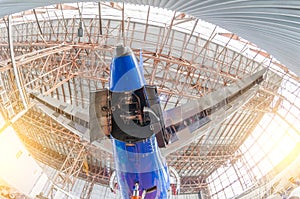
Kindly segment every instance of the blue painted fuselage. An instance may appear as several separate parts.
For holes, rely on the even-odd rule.
[[[113,145],[115,165],[119,188],[124,199],[129,199],[134,195],[133,190],[137,182],[139,185],[139,190],[137,195],[141,196],[143,191],[155,187],[157,188],[150,193],[146,194],[145,199],[164,199],[168,198],[168,190],[170,185],[168,169],[165,160],[161,155],[155,135],[155,133],[149,134],[150,130],[146,134],[146,129],[151,129],[151,117],[147,117],[146,108],[150,107],[148,100],[148,96],[145,86],[145,82],[142,65],[138,63],[134,55],[130,49],[119,45],[116,50],[116,56],[112,59],[110,79],[110,90],[112,98],[111,102],[113,123],[113,133],[111,135]],[[127,126],[130,124],[130,128]]]

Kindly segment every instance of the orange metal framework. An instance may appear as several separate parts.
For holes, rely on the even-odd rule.
[[[34,16],[32,20],[26,20],[26,15],[14,15],[13,35],[15,58],[23,88],[26,92],[29,103],[35,103],[30,97],[29,93],[39,93],[84,109],[88,107],[88,94],[90,90],[103,88],[107,86],[109,74],[109,65],[115,43],[123,42],[131,47],[138,57],[142,46],[145,75],[148,83],[158,85],[158,92],[163,96],[162,100],[163,108],[167,109],[185,103],[194,98],[198,98],[216,89],[230,84],[246,75],[256,71],[263,66],[267,56],[263,61],[258,62],[243,55],[248,44],[239,52],[232,50],[228,44],[235,36],[230,36],[224,45],[216,43],[214,39],[218,33],[215,28],[206,40],[194,29],[200,22],[191,17],[175,12],[168,24],[154,25],[149,21],[150,7],[145,22],[137,21],[130,17],[125,18],[125,10],[122,4],[110,4],[98,3],[99,12],[97,16],[88,18],[77,17],[69,18],[64,17],[64,9],[73,10],[80,13],[80,7],[68,7],[68,5],[57,5],[54,11],[63,13],[52,18],[48,17],[53,12],[46,8],[41,11],[34,10],[26,14]],[[7,27],[0,28],[0,77],[5,83],[0,90],[5,92],[10,103],[0,103],[1,111],[7,120],[12,119],[20,113],[24,114],[14,125],[22,140],[36,159],[49,165],[62,172],[67,170],[78,177],[86,179],[89,183],[85,186],[83,195],[89,196],[94,182],[107,185],[112,171],[104,162],[108,159],[112,160],[111,155],[99,150],[93,145],[83,142],[73,133],[69,131],[40,111],[37,107],[29,109],[27,113],[22,113],[24,108],[17,90],[9,53],[9,47],[7,41]],[[211,173],[221,166],[239,159],[241,155],[238,151],[239,147],[255,127],[265,112],[271,112],[268,107],[277,94],[268,91],[276,91],[279,87],[281,79],[277,77],[278,81],[264,83],[258,95],[249,102],[246,106],[204,137],[168,156],[166,161],[177,170],[181,177],[181,192],[187,193],[203,191],[209,195],[206,179]],[[101,6],[109,7],[120,12],[121,19],[110,18],[101,14]],[[193,28],[188,32],[180,31],[179,24],[193,22]],[[78,37],[76,32],[82,20],[85,32],[84,37]],[[75,156],[78,164],[67,164],[70,160],[70,153]],[[83,169],[84,160],[88,162],[89,171]],[[78,150],[70,150],[75,142]],[[62,181],[62,188],[70,182]],[[9,113],[10,106],[13,110],[13,114]],[[3,25],[7,24],[7,20],[3,19]],[[261,54],[257,51],[255,57]]]

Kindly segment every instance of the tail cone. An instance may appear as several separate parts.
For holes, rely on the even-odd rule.
[[[122,46],[123,45],[118,45],[115,52],[115,56],[112,62],[111,66],[110,87],[110,91],[115,92],[123,92],[136,90],[144,86],[145,84],[145,80],[143,75],[142,68],[139,66],[135,56],[133,53],[130,48]]]

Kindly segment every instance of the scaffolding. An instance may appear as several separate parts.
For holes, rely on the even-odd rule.
[[[282,126],[297,138],[300,128],[298,120],[300,111],[299,98],[299,77],[294,75],[270,56],[233,34],[225,33],[216,26],[206,27],[202,21],[181,13],[173,12],[157,17],[157,9],[150,7],[137,8],[148,13],[141,17],[126,4],[110,3],[85,3],[81,4],[59,4],[33,10],[12,17],[13,42],[16,66],[20,72],[20,78],[27,99],[36,104],[25,113],[13,125],[22,141],[37,160],[54,168],[58,171],[53,180],[52,188],[48,195],[53,198],[60,192],[66,197],[73,191],[75,179],[85,180],[80,197],[89,199],[98,185],[108,186],[114,164],[110,154],[89,143],[85,143],[79,133],[66,128],[66,123],[74,129],[87,126],[87,119],[84,114],[73,117],[67,114],[73,110],[86,110],[89,105],[88,92],[107,87],[109,75],[109,64],[112,58],[114,46],[118,43],[122,42],[132,48],[137,57],[142,50],[146,82],[157,85],[164,111],[201,97],[217,89],[232,84],[238,80],[263,68],[269,68],[266,80],[262,84],[257,94],[240,110],[202,137],[166,157],[168,164],[177,171],[181,179],[181,193],[198,198],[198,193],[207,198],[218,198],[236,196],[258,184],[266,174],[258,160],[253,164],[245,158],[253,144],[249,144],[248,139],[252,138],[252,142],[258,142],[259,138],[251,135],[257,127],[265,132],[269,125],[260,123],[265,115],[270,116],[272,121],[283,121]],[[24,110],[18,91],[10,61],[7,29],[5,25],[8,19],[4,18],[0,30],[0,111],[8,120]],[[41,108],[41,104],[52,111],[47,115]],[[84,34],[80,37],[77,32],[80,27],[84,29]],[[231,175],[236,177],[235,181],[225,180]],[[240,190],[232,190],[231,185],[239,186]],[[37,95],[46,100],[37,102]],[[252,55],[246,53],[247,49],[252,49]],[[269,159],[268,155],[264,154],[264,160]],[[238,42],[239,48],[233,45]],[[261,178],[255,177],[258,172]],[[271,179],[266,177],[265,183]],[[89,7],[90,13],[85,12]],[[155,18],[161,18],[160,22]]]

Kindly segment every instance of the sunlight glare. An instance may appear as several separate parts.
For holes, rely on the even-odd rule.
[[[9,125],[0,135],[0,178],[2,178],[11,186],[17,189],[21,192],[27,195],[30,195],[37,181],[40,177],[42,173],[41,169],[22,144],[15,132],[13,128]]]

